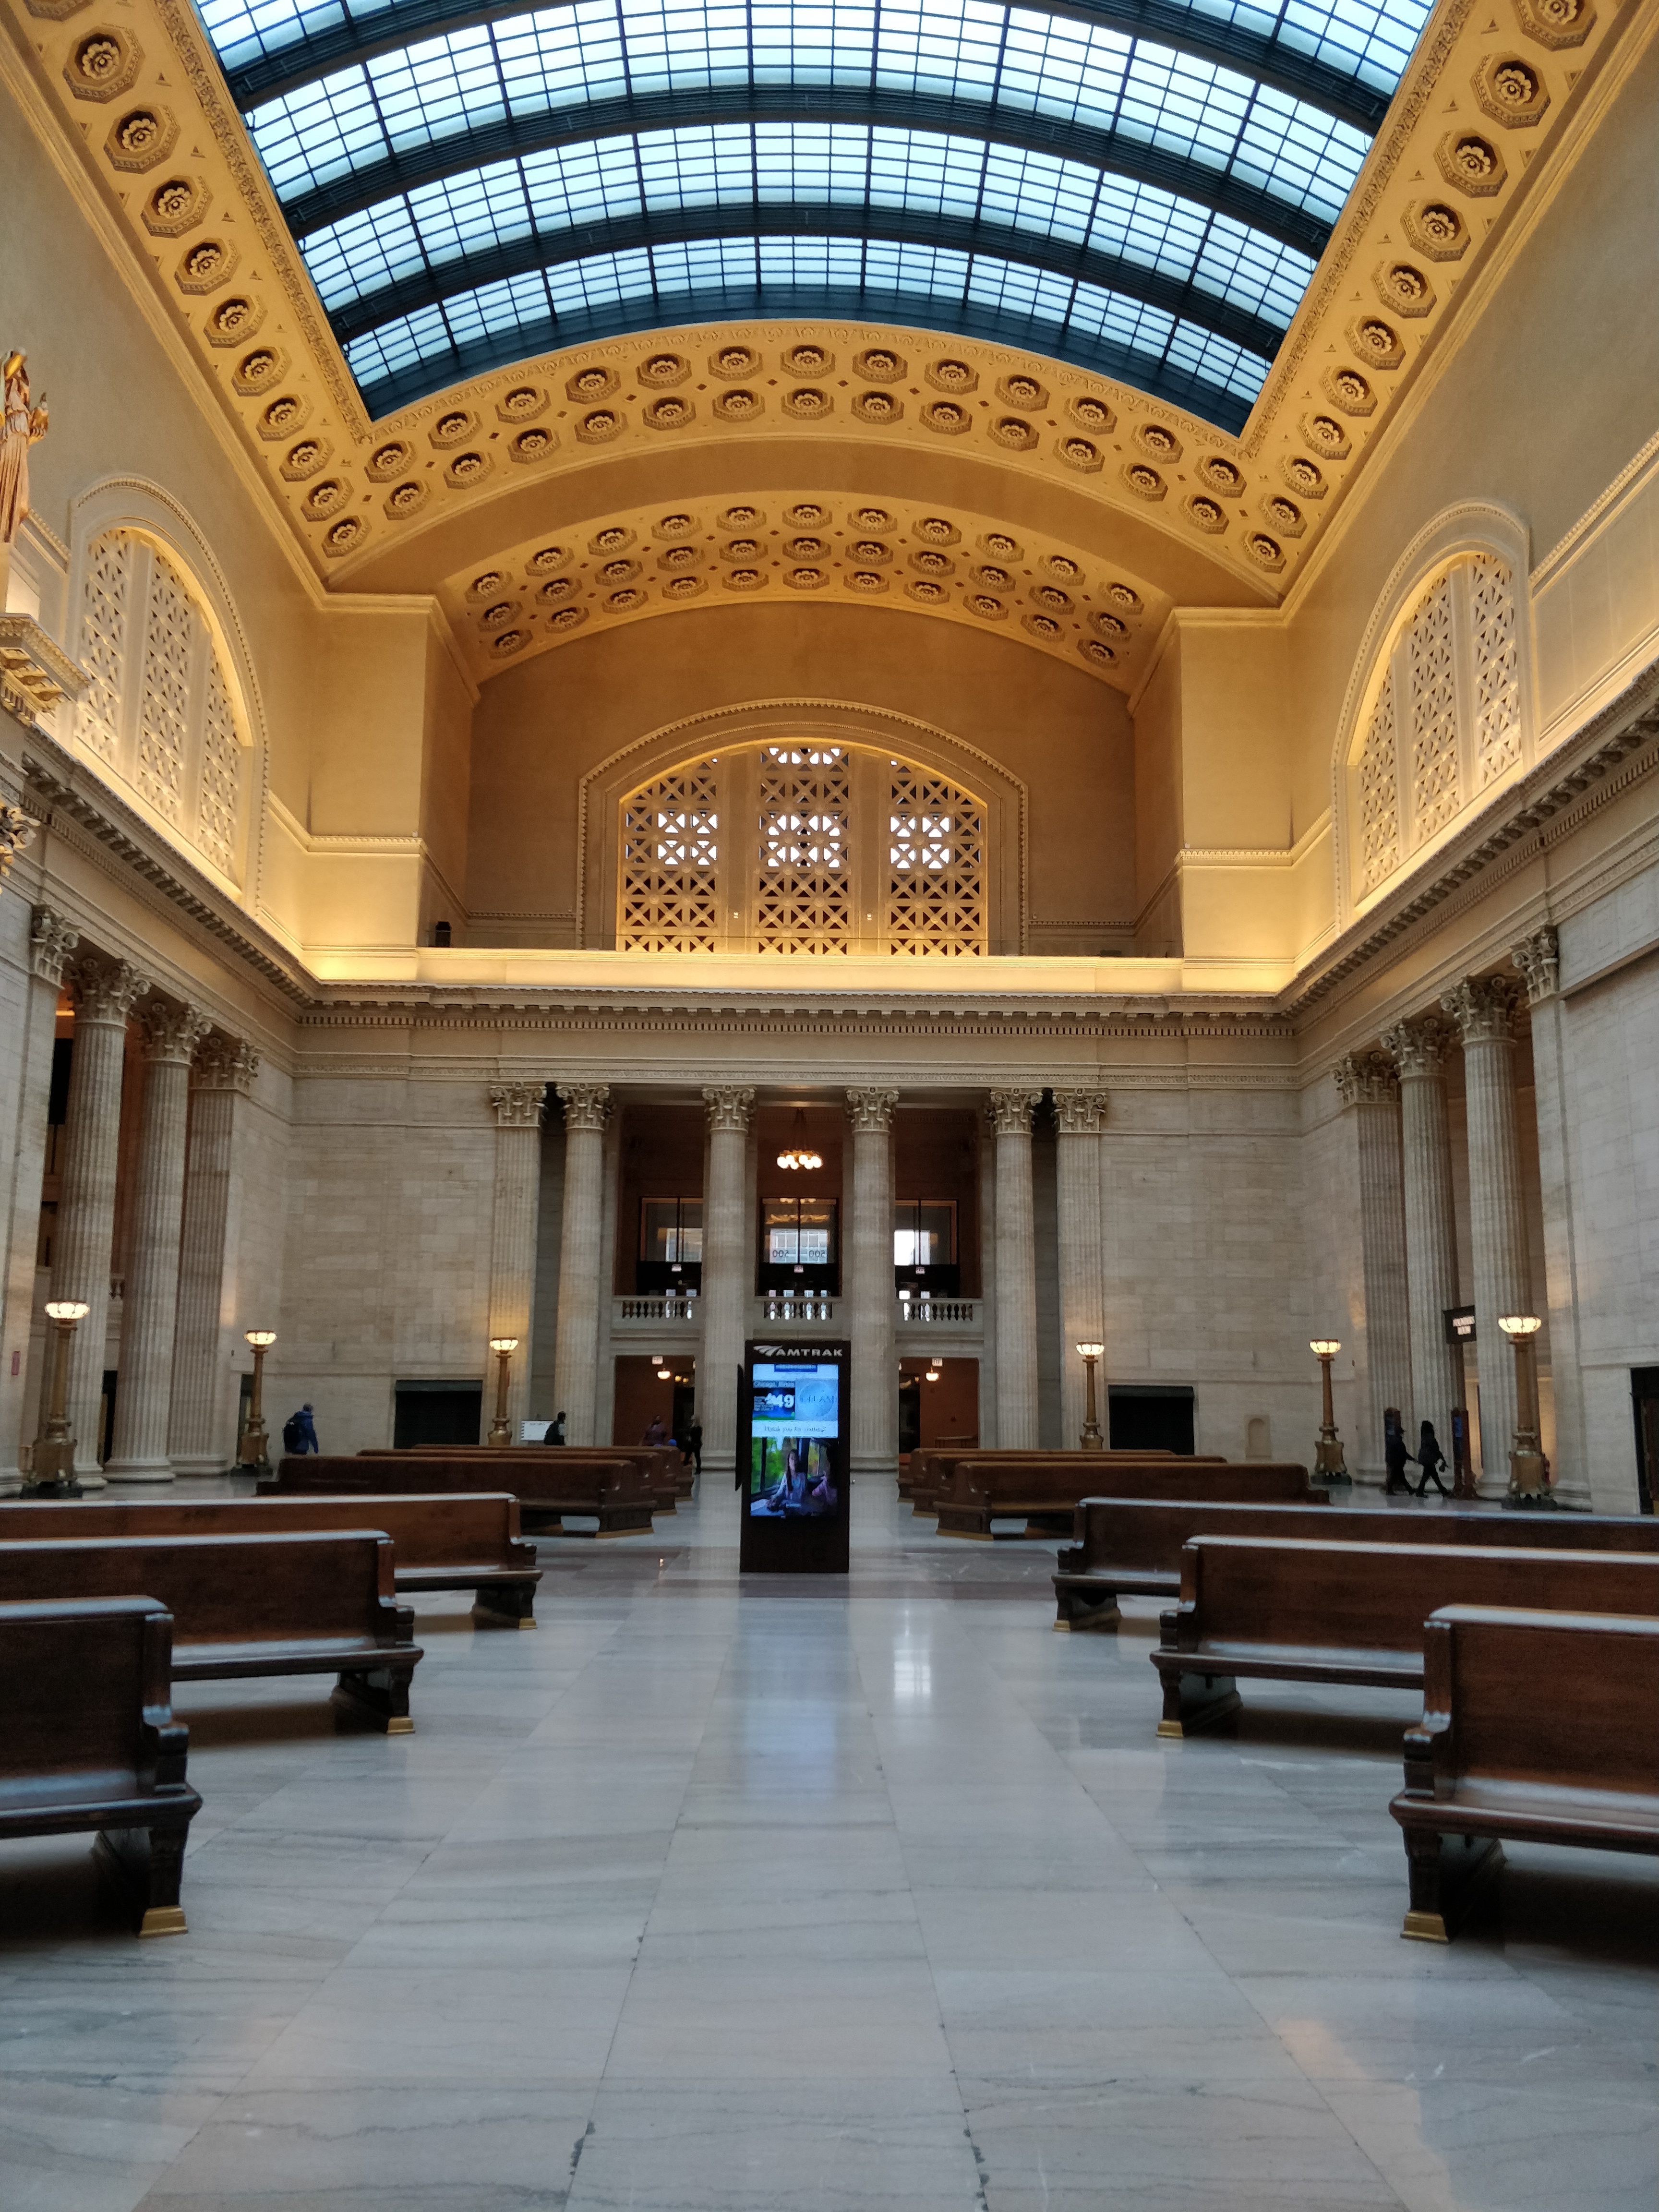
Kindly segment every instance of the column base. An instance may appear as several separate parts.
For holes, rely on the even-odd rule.
[[[76,1469],[72,1479],[82,1492],[101,1491],[107,1486],[106,1477],[100,1468],[95,1467],[87,1470]]]
[[[863,1455],[854,1454],[850,1458],[850,1474],[855,1479],[862,1477],[896,1479],[898,1470],[896,1455]]]
[[[179,1477],[217,1477],[234,1471],[234,1464],[226,1462],[221,1456],[203,1455],[188,1456],[173,1455],[169,1462],[173,1475]]]
[[[174,1478],[173,1468],[167,1461],[119,1462],[112,1460],[106,1463],[104,1473],[107,1480],[131,1484],[143,1483],[171,1483]]]
[[[0,1498],[15,1498],[21,1494],[23,1486],[23,1480],[20,1471],[15,1470],[0,1471]]]

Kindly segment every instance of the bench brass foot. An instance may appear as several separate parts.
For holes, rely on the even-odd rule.
[[[140,1937],[157,1936],[188,1932],[185,1915],[180,1906],[161,1906],[149,1909],[144,1913],[138,1929]]]
[[[1404,1938],[1443,1943],[1449,1943],[1449,1938],[1443,1917],[1440,1913],[1408,1911],[1405,1916],[1401,1934]]]

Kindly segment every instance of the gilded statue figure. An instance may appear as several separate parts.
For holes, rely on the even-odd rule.
[[[3,365],[3,433],[0,436],[0,544],[11,545],[29,511],[27,449],[48,432],[48,411],[44,399],[32,407],[25,354],[15,349],[7,354]]]

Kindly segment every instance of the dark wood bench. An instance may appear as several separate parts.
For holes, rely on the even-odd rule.
[[[514,1481],[524,1481],[523,1466],[545,1461],[554,1468],[577,1463],[637,1468],[653,1493],[657,1512],[673,1513],[678,1499],[691,1497],[696,1474],[675,1448],[578,1446],[552,1447],[533,1444],[502,1448],[483,1446],[420,1446],[403,1448],[369,1447],[357,1456],[396,1458],[476,1457],[488,1461],[498,1460],[505,1450],[518,1470]]]
[[[1385,1510],[1331,1505],[1328,1493],[1316,1489],[1306,1505],[1087,1498],[1077,1509],[1078,1548],[1060,1552],[1056,1575],[1057,1628],[1115,1630],[1120,1620],[1119,1595],[1180,1596],[1182,1547],[1189,1538],[1200,1535],[1243,1535],[1342,1542],[1462,1544],[1502,1547],[1659,1552],[1659,1517],[1510,1513],[1451,1507],[1404,1507]]]
[[[520,1540],[519,1501],[502,1492],[476,1494],[378,1495],[370,1515],[361,1497],[288,1496],[231,1499],[40,1502],[0,1504],[0,1540],[60,1540],[70,1537],[284,1533],[362,1530],[367,1522],[393,1540],[396,1591],[409,1595],[470,1589],[475,1595],[475,1616],[483,1623],[534,1629],[533,1601],[541,1574],[532,1546]]]
[[[412,1613],[394,1598],[392,1542],[383,1534],[361,1528],[356,1532],[293,1534],[107,1538],[0,1543],[0,1601],[138,1595],[152,1597],[173,1615],[173,1681],[335,1673],[337,1711],[371,1720],[390,1734],[409,1733],[410,1676],[423,1653],[412,1641]]]
[[[189,1825],[202,1800],[185,1780],[187,1729],[173,1719],[169,1701],[172,1620],[166,1608],[147,1595],[0,1602],[0,1680],[5,1683],[5,1725],[0,1731],[0,1839],[96,1832],[99,1863],[119,1881],[142,1936],[185,1932],[179,1878]]]
[[[1475,1879],[1502,1863],[1501,1838],[1659,1856],[1659,1620],[1460,1605],[1437,1609],[1424,1626],[1424,1722],[1405,1737],[1405,1786],[1389,1807],[1402,1831],[1408,1862],[1409,1903],[1401,1933],[1417,1940],[1449,1941],[1467,1911]]]
[[[1443,1605],[1474,1604],[1650,1615],[1659,1613],[1659,1554],[1410,1544],[1336,1543],[1201,1536],[1182,1547],[1181,1605],[1161,1618],[1161,1647],[1149,1656],[1164,1685],[1159,1735],[1177,1736],[1219,1720],[1240,1707],[1237,1681],[1247,1678],[1418,1689],[1423,1680],[1423,1623]]]
[[[1100,1494],[1176,1499],[1187,1497],[1244,1501],[1308,1503],[1314,1497],[1304,1467],[1286,1462],[1220,1462],[1171,1455],[1145,1458],[1080,1454],[1066,1462],[997,1462],[960,1460],[934,1504],[939,1534],[991,1540],[993,1520],[1024,1516],[1026,1535],[1073,1534],[1078,1508],[1084,1496]]]
[[[651,1532],[657,1498],[635,1465],[589,1461],[583,1455],[556,1449],[535,1455],[504,1450],[462,1455],[367,1454],[351,1456],[305,1455],[283,1458],[274,1476],[258,1485],[259,1496],[342,1494],[370,1498],[389,1494],[514,1492],[520,1505],[522,1524],[531,1534],[617,1536]],[[598,1530],[574,1530],[564,1525],[566,1516],[597,1518]]]
[[[908,1489],[915,1516],[933,1515],[961,1466],[970,1463],[976,1467],[1018,1468],[1099,1469],[1126,1463],[1197,1464],[1225,1465],[1222,1455],[1176,1455],[1163,1450],[1088,1453],[1028,1450],[986,1453],[977,1450],[923,1455],[924,1464],[912,1475]],[[1092,1481],[1081,1484],[1079,1494],[1102,1486]]]

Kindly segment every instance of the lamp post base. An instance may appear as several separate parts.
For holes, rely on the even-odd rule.
[[[1322,1431],[1316,1444],[1313,1479],[1328,1486],[1352,1485],[1352,1478],[1346,1468],[1345,1455],[1340,1438],[1332,1431]]]

